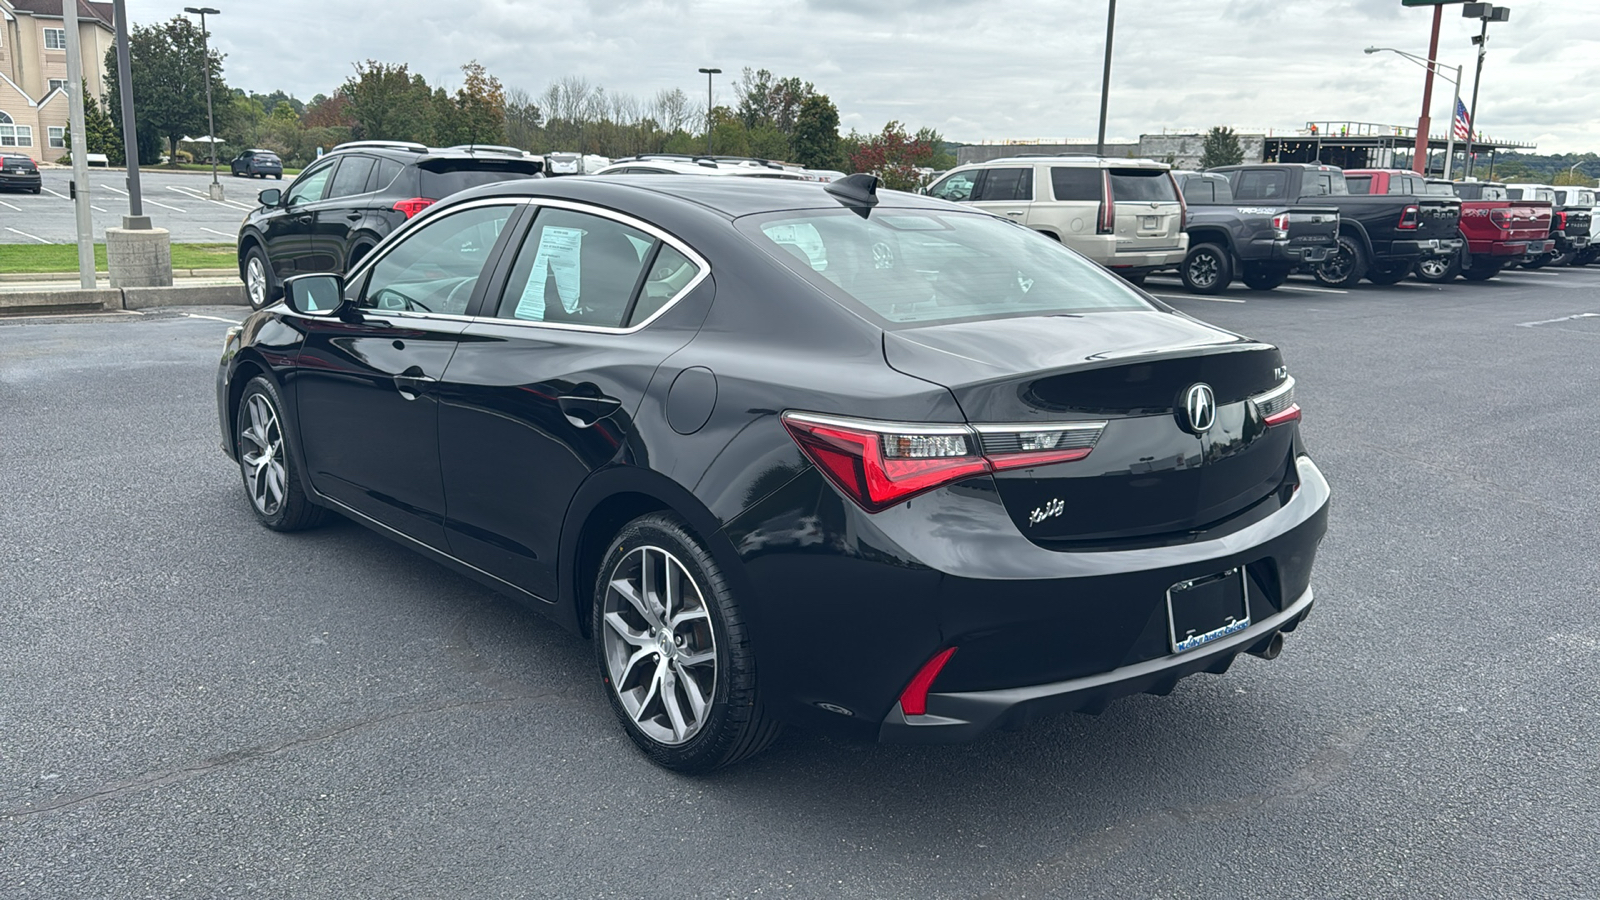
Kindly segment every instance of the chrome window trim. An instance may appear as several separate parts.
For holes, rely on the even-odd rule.
[[[347,286],[366,276],[369,269],[392,252],[410,231],[415,229],[420,221],[432,221],[432,216],[425,220],[421,213],[409,219],[379,243],[379,252],[369,254],[352,270],[343,277]],[[503,205],[514,207],[518,205],[527,205],[532,198],[520,197],[496,197],[477,200],[450,207],[443,216],[484,206]]]
[[[796,411],[784,411],[779,418],[819,425],[897,435],[958,436],[972,437],[972,427],[964,423],[908,423]]]
[[[1004,424],[980,424],[972,426],[979,434],[1012,434],[1057,431],[1067,432],[1072,431],[1102,431],[1108,424],[1109,419],[1067,423],[1026,423]]]
[[[646,319],[631,326],[599,326],[564,323],[539,322],[494,316],[480,316],[475,320],[479,323],[554,330],[609,334],[632,334],[648,326],[677,305],[710,276],[710,264],[703,256],[676,236],[652,224],[623,213],[581,202],[541,197],[523,198],[537,210],[544,207],[569,210],[612,220],[647,234],[676,250],[698,268],[696,275],[668,302]],[[515,255],[510,262],[515,266]],[[520,253],[522,244],[515,249]]]

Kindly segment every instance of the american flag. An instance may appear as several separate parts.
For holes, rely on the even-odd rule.
[[[1458,99],[1457,101],[1453,127],[1455,137],[1460,140],[1471,140],[1471,124],[1468,111],[1464,104]]]

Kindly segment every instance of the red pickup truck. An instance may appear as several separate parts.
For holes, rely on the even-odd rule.
[[[1553,210],[1549,202],[1510,200],[1503,184],[1483,182],[1449,182],[1427,178],[1407,170],[1346,170],[1346,180],[1352,193],[1387,194],[1391,193],[1455,195],[1461,199],[1460,235],[1464,242],[1458,256],[1419,260],[1414,273],[1423,281],[1438,282],[1453,280],[1458,274],[1469,280],[1480,281],[1492,278],[1503,268],[1546,253],[1554,246],[1549,237]]]

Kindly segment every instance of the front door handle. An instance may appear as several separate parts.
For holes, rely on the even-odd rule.
[[[409,400],[415,400],[432,389],[437,383],[437,379],[425,375],[419,366],[411,366],[403,372],[392,377],[398,391],[403,398]]]
[[[304,225],[310,225],[313,221],[313,215],[308,214],[295,217],[294,221],[299,224]]]
[[[558,396],[556,401],[564,415],[571,424],[579,428],[587,428],[620,409],[621,400],[602,394],[594,384],[586,383],[578,386],[575,393]]]

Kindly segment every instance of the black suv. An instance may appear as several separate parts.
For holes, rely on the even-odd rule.
[[[264,178],[270,175],[280,180],[283,176],[283,166],[280,158],[273,151],[258,149],[247,149],[231,161],[230,166],[232,176],[260,177]]]
[[[305,169],[287,188],[263,190],[258,197],[261,206],[246,216],[238,236],[238,263],[252,307],[259,308],[280,297],[283,278],[310,272],[346,273],[395,228],[437,201],[466,188],[494,182],[540,176],[540,160],[484,151],[431,150],[419,144],[357,142],[341,145]]]
[[[42,189],[42,178],[34,160],[27,156],[0,155],[0,188],[16,189],[39,194]]]

